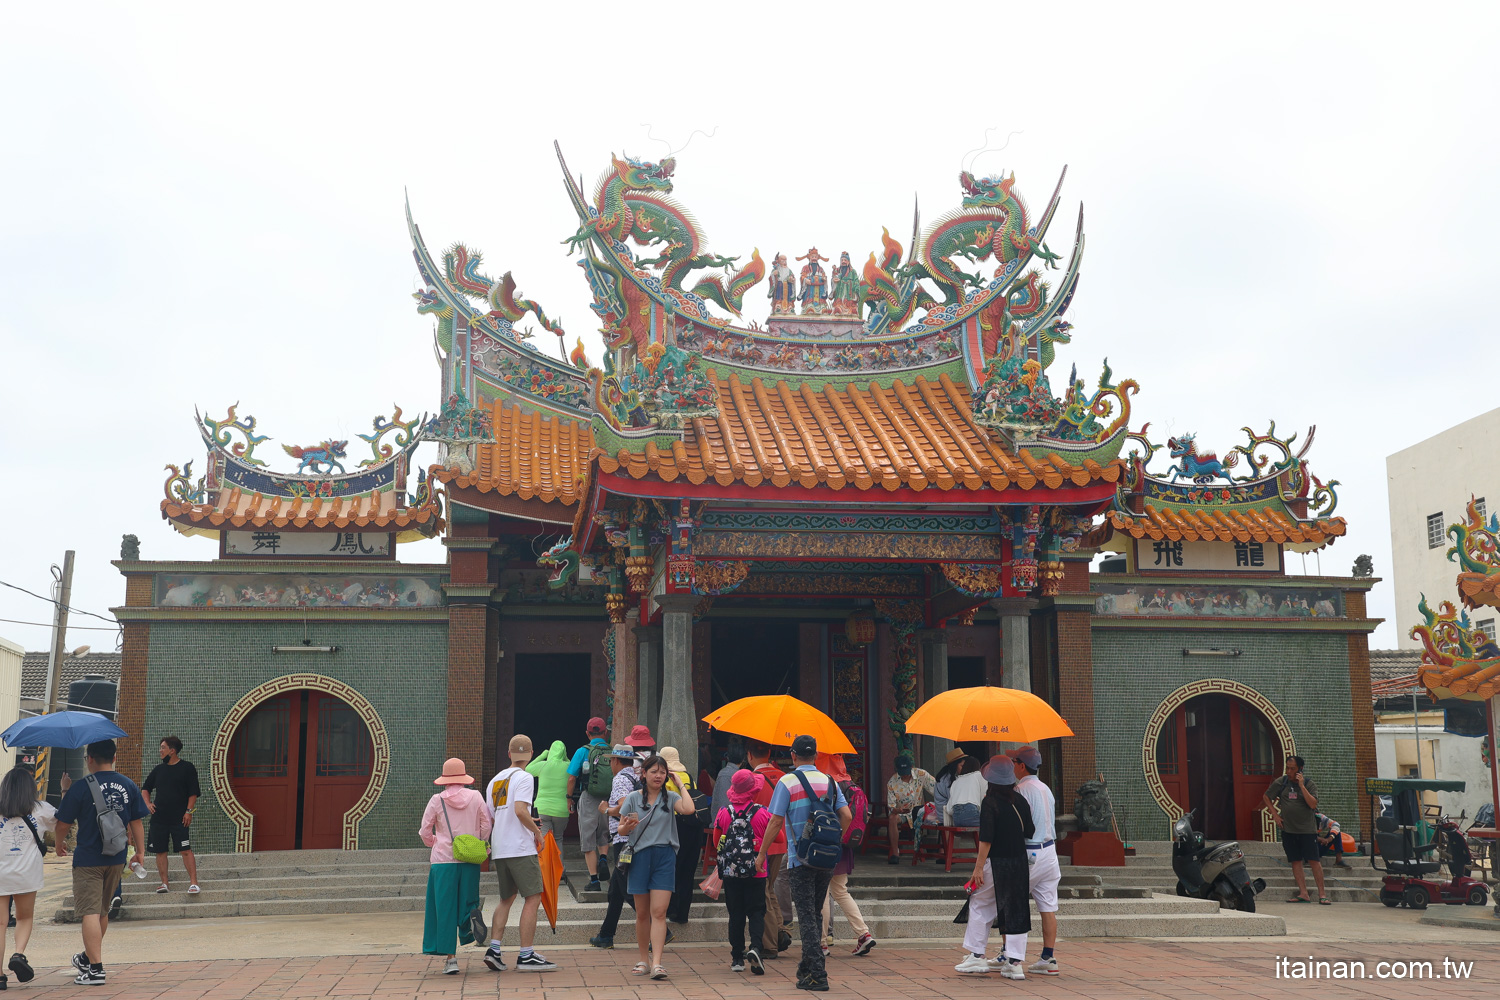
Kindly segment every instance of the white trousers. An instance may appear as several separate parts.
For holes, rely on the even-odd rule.
[[[986,954],[990,927],[998,912],[993,876],[990,863],[985,861],[983,882],[970,897],[969,919],[964,939],[964,947],[971,954]],[[1006,958],[1025,960],[1028,934],[1011,935],[1004,935],[1003,953]]]
[[[1039,913],[1056,913],[1058,909],[1058,891],[1061,875],[1055,844],[1040,848],[1027,848],[1029,887]],[[1008,935],[1006,941],[1006,956],[1024,960],[1027,946],[1028,935]],[[1014,941],[1017,950],[1013,953],[1011,949]]]

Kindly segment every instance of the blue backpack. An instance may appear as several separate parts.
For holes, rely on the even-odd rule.
[[[809,804],[809,817],[796,841],[796,854],[801,863],[817,869],[832,870],[841,858],[843,847],[842,825],[835,809],[839,789],[830,777],[827,800],[816,795],[803,771],[795,771]]]

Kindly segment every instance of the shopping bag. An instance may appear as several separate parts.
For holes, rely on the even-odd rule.
[[[716,868],[700,883],[699,887],[710,899],[717,900],[722,892],[723,884],[720,876]]]

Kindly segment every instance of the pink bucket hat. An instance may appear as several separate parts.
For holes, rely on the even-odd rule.
[[[733,775],[728,793],[728,799],[731,805],[736,808],[742,807],[752,801],[761,789],[765,780],[763,776],[749,770],[740,770]]]
[[[434,780],[435,785],[472,785],[475,779],[466,773],[466,767],[463,760],[455,757],[445,761],[441,776]]]

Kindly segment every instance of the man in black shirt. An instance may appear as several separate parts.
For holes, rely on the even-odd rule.
[[[190,845],[189,828],[192,822],[194,806],[201,793],[196,767],[191,763],[181,759],[182,742],[177,736],[167,736],[160,743],[161,763],[154,768],[142,786],[151,815],[148,838],[148,848],[155,856],[161,883],[155,892],[164,893],[168,891],[169,848],[181,855],[189,877],[188,894],[197,894],[200,890],[197,882],[196,861]]]

